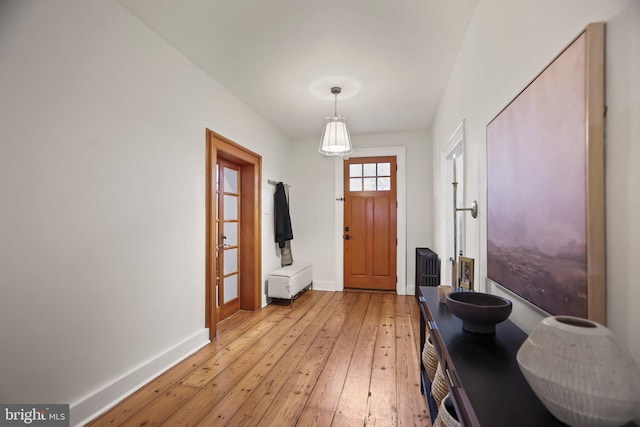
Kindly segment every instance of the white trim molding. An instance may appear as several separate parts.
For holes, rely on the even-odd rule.
[[[82,426],[114,406],[128,396],[187,357],[194,353],[210,342],[209,337],[209,329],[205,328],[161,354],[132,370],[118,379],[89,394],[85,397],[70,405],[70,426]]]
[[[465,120],[463,118],[450,137],[446,145],[442,148],[440,161],[441,179],[441,213],[442,223],[440,227],[441,237],[441,247],[437,250],[441,254],[441,270],[450,268],[448,248],[447,223],[448,219],[447,206],[448,203],[447,194],[448,189],[451,184],[447,179],[447,162],[452,156],[456,152],[463,155],[462,175],[466,176],[465,164],[466,160],[464,155],[465,149]],[[448,277],[446,271],[441,273],[443,278]],[[460,194],[463,201],[464,199],[464,194]]]

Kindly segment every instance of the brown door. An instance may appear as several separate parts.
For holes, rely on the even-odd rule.
[[[208,129],[206,129],[206,222],[205,327],[209,328],[210,339],[215,341],[217,334],[217,324],[220,319],[220,300],[224,306],[231,307],[229,298],[232,293],[225,291],[225,285],[230,286],[232,279],[225,281],[237,270],[239,306],[243,310],[256,310],[262,306],[262,289],[261,252],[262,244],[261,221],[261,156]],[[220,175],[219,160],[226,160],[233,170],[239,170],[238,187],[236,191],[225,191],[225,181],[227,186],[231,183],[227,176],[222,176],[223,184],[220,188]],[[229,210],[229,203],[225,203],[225,195],[229,196],[229,200],[236,200],[238,204],[238,220],[230,219],[219,206],[220,200]],[[237,268],[225,274],[225,269],[229,270],[229,262],[224,267],[219,264],[227,253],[232,254],[233,247],[237,245]],[[238,224],[237,244],[233,244],[229,231],[233,232],[233,222]],[[219,229],[220,223],[227,228]],[[220,290],[220,279],[222,279],[222,290]]]
[[[216,249],[216,308],[219,321],[240,310],[240,233],[241,229],[240,218],[240,166],[229,161],[217,158],[216,171],[217,180],[216,185],[217,206],[216,231],[217,240]]]
[[[345,196],[344,215],[344,288],[387,290],[396,290],[397,207],[396,192],[396,156],[384,157],[350,158],[344,161],[344,192]]]

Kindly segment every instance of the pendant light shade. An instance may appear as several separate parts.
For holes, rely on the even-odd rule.
[[[341,87],[333,87],[330,92],[335,95],[335,106],[334,115],[325,119],[325,123],[322,134],[319,152],[327,156],[339,156],[348,154],[353,151],[351,143],[350,137],[345,118],[337,114],[337,96],[341,91]]]

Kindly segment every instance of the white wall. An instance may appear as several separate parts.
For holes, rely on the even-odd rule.
[[[335,222],[336,197],[335,192],[335,158],[325,158],[318,153],[319,138],[297,141],[294,145],[292,178],[294,187],[291,194],[291,212],[294,231],[293,249],[294,257],[312,262],[314,270],[314,283],[326,289],[336,289],[336,250],[343,250],[336,247],[336,236],[341,236],[342,232]],[[408,132],[400,133],[369,135],[352,135],[352,141],[355,148],[406,147],[406,172],[407,198],[405,223],[407,231],[406,236],[406,265],[397,268],[404,268],[406,272],[407,291],[412,294],[415,281],[415,247],[430,247],[434,243],[431,231],[433,207],[428,203],[432,198],[432,180],[431,171],[432,157],[430,138],[428,132]]]
[[[608,122],[606,127],[607,259],[608,324],[621,344],[629,348],[636,360],[640,361],[640,312],[633,309],[640,300],[640,290],[632,266],[640,251],[640,227],[636,221],[639,203],[640,171],[633,166],[640,163],[640,129],[637,118],[640,114],[640,14],[638,1],[569,0],[561,2],[546,0],[512,2],[507,0],[484,0],[479,3],[432,128],[434,143],[434,204],[438,205],[442,199],[440,177],[439,153],[460,120],[466,119],[468,184],[465,205],[475,198],[480,202],[478,221],[467,221],[468,253],[478,261],[477,283],[485,284],[486,273],[486,124],[526,85],[590,22],[608,21],[606,50]],[[515,301],[512,319],[528,332],[544,315],[510,294],[509,298]],[[434,230],[445,225],[439,211],[435,211]],[[440,236],[436,233],[437,248],[443,247]],[[491,285],[487,291],[500,293],[499,289]]]
[[[81,403],[91,394],[188,340],[192,348],[203,343],[205,294],[205,128],[209,128],[262,155],[264,193],[272,194],[266,179],[286,179],[290,143],[278,131],[185,58],[113,0],[18,1],[0,2],[0,278],[0,401],[6,403]],[[274,227],[263,223],[263,275],[279,264],[272,246]],[[263,200],[267,214],[273,201]]]
[[[607,297],[608,325],[632,352],[640,364],[640,312],[637,307],[640,300],[640,289],[636,263],[640,258],[640,167],[640,69],[640,1],[630,1],[628,6],[609,20],[607,26],[606,96],[608,108],[606,132],[606,170],[607,260]]]

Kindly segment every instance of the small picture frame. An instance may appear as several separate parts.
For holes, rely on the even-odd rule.
[[[460,256],[458,265],[459,265],[458,273],[459,281],[459,286],[466,289],[470,290],[474,290],[474,259]]]

